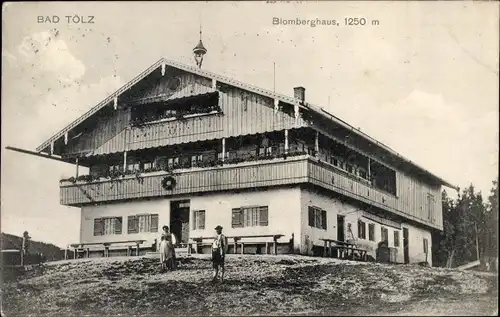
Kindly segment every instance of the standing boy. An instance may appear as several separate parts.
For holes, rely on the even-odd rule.
[[[224,277],[224,273],[225,255],[227,251],[227,245],[228,247],[227,239],[222,233],[222,227],[219,225],[214,228],[217,234],[212,245],[212,259],[214,271],[213,278],[213,283],[217,280],[220,267],[221,273],[221,282],[223,282]]]

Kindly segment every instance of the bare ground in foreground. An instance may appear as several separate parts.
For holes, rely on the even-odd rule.
[[[180,258],[180,269],[167,273],[159,273],[158,259],[146,257],[128,258],[110,258],[62,261],[47,264],[34,269],[16,280],[6,281],[2,288],[2,313],[6,316],[73,316],[88,315],[95,316],[140,315],[144,316],[165,315],[361,315],[493,315],[498,309],[498,288],[497,275],[404,265],[386,265],[297,256],[228,255],[226,262],[226,281],[222,284],[211,285],[211,263],[209,257],[201,255]]]

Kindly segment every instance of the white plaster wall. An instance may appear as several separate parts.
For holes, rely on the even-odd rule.
[[[426,229],[419,228],[409,224],[403,224],[403,227],[409,228],[409,253],[410,263],[414,263],[421,262],[425,261],[426,257],[424,252],[423,243],[423,239],[427,237],[428,243],[428,251],[427,262],[432,266],[432,236],[430,230]]]
[[[244,192],[236,193],[232,192],[218,193],[207,195],[191,197],[191,205],[190,222],[192,222],[193,210],[205,210],[205,229],[201,230],[191,230],[190,237],[211,237],[215,235],[215,226],[220,225],[224,228],[223,232],[226,236],[245,235],[256,235],[279,234],[286,235],[278,242],[289,242],[293,232],[294,236],[294,243],[298,248],[301,227],[300,220],[300,190],[297,186],[296,188],[277,188],[252,192]],[[247,206],[268,206],[268,226],[263,226],[240,228],[232,228],[232,209]]]
[[[156,199],[154,200],[132,201],[121,203],[92,206],[85,206],[81,208],[81,220],[80,243],[107,242],[133,240],[137,239],[142,240],[147,240],[146,244],[152,244],[155,238],[161,237],[161,227],[166,224],[170,223],[170,199]],[[128,216],[145,213],[154,214],[159,214],[159,228],[157,233],[140,233],[128,234]],[[122,235],[114,235],[94,236],[94,219],[104,217],[122,217]]]
[[[301,253],[311,254],[312,245],[323,246],[324,242],[319,239],[322,238],[337,239],[337,215],[345,215],[345,221],[344,233],[347,234],[347,224],[351,222],[351,228],[356,241],[357,245],[368,250],[368,254],[376,259],[376,253],[377,245],[381,240],[381,226],[385,227],[388,231],[388,237],[389,247],[394,248],[394,231],[399,231],[399,245],[397,253],[396,261],[400,263],[404,263],[403,227],[409,228],[409,251],[410,263],[425,261],[425,255],[423,251],[423,238],[427,238],[429,242],[429,246],[428,263],[432,264],[431,251],[432,243],[430,230],[420,228],[413,225],[403,223],[401,229],[396,228],[378,223],[362,216],[363,212],[359,208],[340,201],[336,199],[309,189],[301,189],[301,209],[302,213],[301,220],[302,231],[301,242]],[[327,211],[327,230],[310,227],[308,223],[308,206],[315,206]],[[366,239],[362,239],[358,238],[358,227],[357,222],[360,217],[365,222],[366,228]],[[369,224],[374,224],[374,241],[369,241]]]
[[[337,239],[337,215],[339,214],[356,216],[357,212],[355,208],[349,204],[345,204],[335,199],[318,193],[308,189],[301,189],[301,224],[302,228],[301,245],[301,253],[306,254],[311,254],[312,245],[323,246],[324,242],[320,240],[322,238]],[[327,212],[327,223],[326,230],[313,227],[310,227],[308,221],[308,207],[311,206],[319,207]],[[346,216],[346,227],[348,220]]]

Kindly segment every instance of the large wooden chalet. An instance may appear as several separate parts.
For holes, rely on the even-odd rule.
[[[214,235],[214,226],[221,224],[228,237],[241,237],[236,249],[230,248],[229,252],[262,253],[269,252],[269,243],[276,239],[278,252],[312,254],[324,245],[323,239],[343,240],[350,229],[357,240],[373,257],[379,241],[388,241],[395,262],[431,262],[431,230],[442,230],[441,186],[453,186],[321,108],[307,103],[304,87],[294,88],[294,97],[289,97],[259,88],[194,67],[165,59],[161,59],[123,87],[38,147],[37,151],[77,165],[76,176],[60,180],[60,201],[63,205],[79,207],[81,211],[80,245],[96,245],[91,254],[102,255],[102,244],[124,241],[141,241],[139,248],[141,253],[152,249],[163,225],[168,225],[182,242],[188,244]],[[104,253],[125,253],[123,246],[117,244]],[[78,174],[78,166],[89,167],[89,175]]]

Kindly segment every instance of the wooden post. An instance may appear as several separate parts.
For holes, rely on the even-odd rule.
[[[265,253],[266,254],[268,254],[269,250],[269,242],[266,241],[265,248],[266,248]]]
[[[327,242],[328,241],[324,240],[324,248],[323,257],[326,257],[327,253]]]
[[[127,169],[127,151],[124,151],[124,156],[123,167],[123,171],[124,173]]]
[[[136,255],[139,256],[139,242],[136,242]]]
[[[64,255],[64,259],[67,260],[68,254],[68,247],[66,247],[65,250]]]
[[[234,241],[233,245],[234,243],[234,254],[237,254],[237,239],[235,236]]]
[[[273,243],[274,255],[277,255],[277,238],[278,240],[277,236],[274,236],[273,239]]]
[[[225,158],[225,138],[222,138],[222,162],[224,162]]]
[[[316,131],[315,140],[315,157],[318,157],[319,153],[319,133],[320,132]]]
[[[73,251],[74,251],[74,259],[78,258],[77,257],[77,248],[75,247]]]
[[[368,163],[367,174],[368,180],[370,180],[371,183],[371,167],[370,169],[371,161],[369,156],[368,159]]]
[[[50,154],[51,156],[54,152],[54,141],[52,141],[50,145]]]
[[[244,244],[245,243],[241,242],[241,254],[244,254]]]
[[[85,257],[90,258],[90,251],[88,247],[86,250],[86,254],[87,256]]]
[[[79,161],[77,157],[76,159],[76,163],[75,161],[76,169],[76,179],[79,175]]]
[[[64,141],[66,146],[68,143],[68,132],[65,132],[64,137]]]
[[[285,154],[288,154],[289,147],[288,138],[288,129],[285,129]]]

